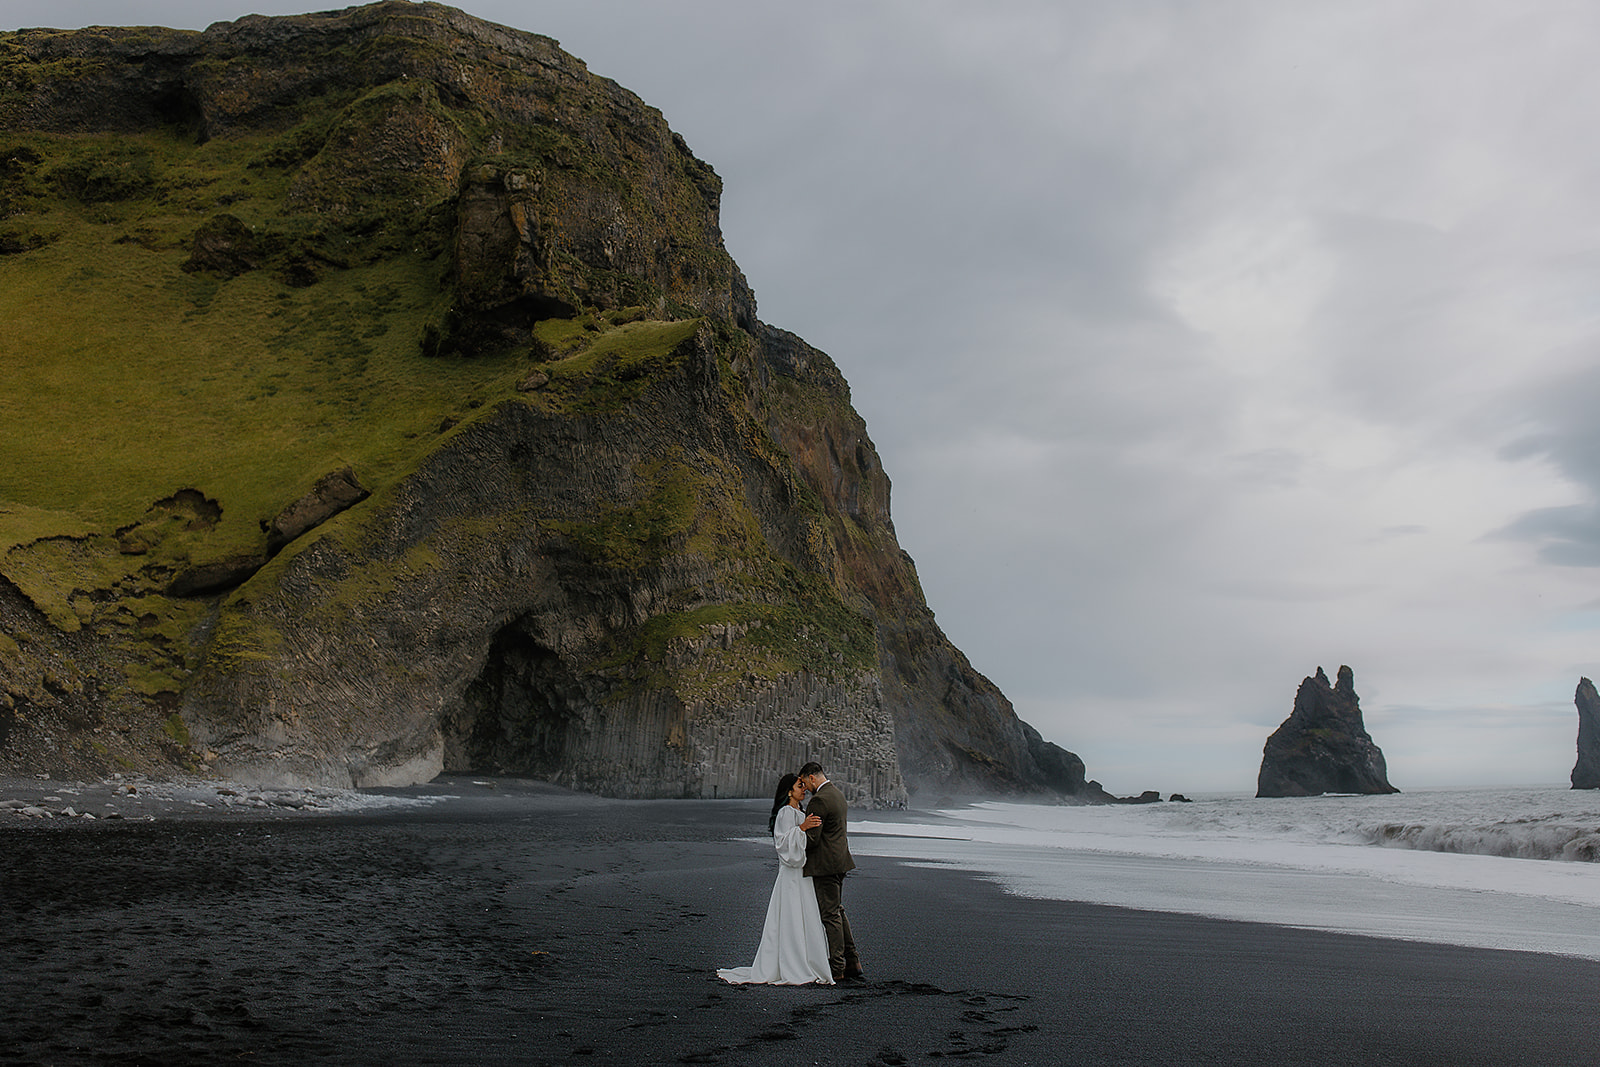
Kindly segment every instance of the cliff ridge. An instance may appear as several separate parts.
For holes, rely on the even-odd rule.
[[[520,773],[618,796],[764,796],[777,774],[815,757],[863,803],[901,803],[909,790],[1103,799],[1076,756],[1042,739],[937,628],[889,515],[890,481],[832,359],[757,317],[754,294],[721,242],[720,180],[651,107],[540,36],[486,23],[447,6],[389,1],[341,11],[221,22],[200,33],[149,27],[0,33],[0,306],[12,328],[0,353],[22,451],[0,489],[0,770],[191,769],[257,782],[364,786],[423,781],[444,770]]]

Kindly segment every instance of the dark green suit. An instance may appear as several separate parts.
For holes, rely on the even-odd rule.
[[[862,972],[847,916],[842,905],[842,886],[845,875],[856,866],[849,851],[847,835],[848,805],[839,789],[830,782],[824,782],[807,805],[805,813],[822,818],[821,825],[807,831],[807,853],[803,876],[812,878],[829,946],[831,972],[834,978]]]

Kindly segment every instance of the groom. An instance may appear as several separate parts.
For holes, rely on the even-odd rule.
[[[827,779],[820,764],[813,761],[805,764],[798,773],[799,779],[813,795],[806,809],[807,819],[800,824],[807,834],[806,862],[801,874],[812,879],[828,942],[832,976],[835,981],[859,981],[864,977],[846,913],[842,906],[842,887],[846,873],[855,867],[847,842],[847,804],[840,790]]]

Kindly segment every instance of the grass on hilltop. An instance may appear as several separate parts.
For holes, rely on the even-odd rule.
[[[221,503],[222,519],[205,539],[203,556],[220,557],[258,547],[264,523],[330,470],[349,464],[370,488],[409,470],[446,427],[488,402],[510,396],[529,365],[528,352],[445,360],[423,356],[418,341],[443,299],[440,262],[422,250],[324,270],[316,284],[295,287],[264,268],[229,279],[183,269],[191,233],[221,205],[248,225],[282,235],[297,224],[276,214],[282,190],[269,171],[249,166],[265,149],[246,140],[197,146],[150,136],[127,138],[95,157],[88,142],[37,136],[53,186],[91,198],[37,196],[23,221],[44,245],[0,258],[0,455],[0,552],[45,537],[110,531],[135,523],[156,500],[190,487]],[[544,324],[553,386],[550,399],[581,410],[622,403],[696,328],[697,322],[620,322],[630,316],[613,314]]]

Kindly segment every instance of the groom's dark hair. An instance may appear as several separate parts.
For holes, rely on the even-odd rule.
[[[801,778],[812,774],[824,774],[823,766],[813,760],[803,765],[797,773]]]

